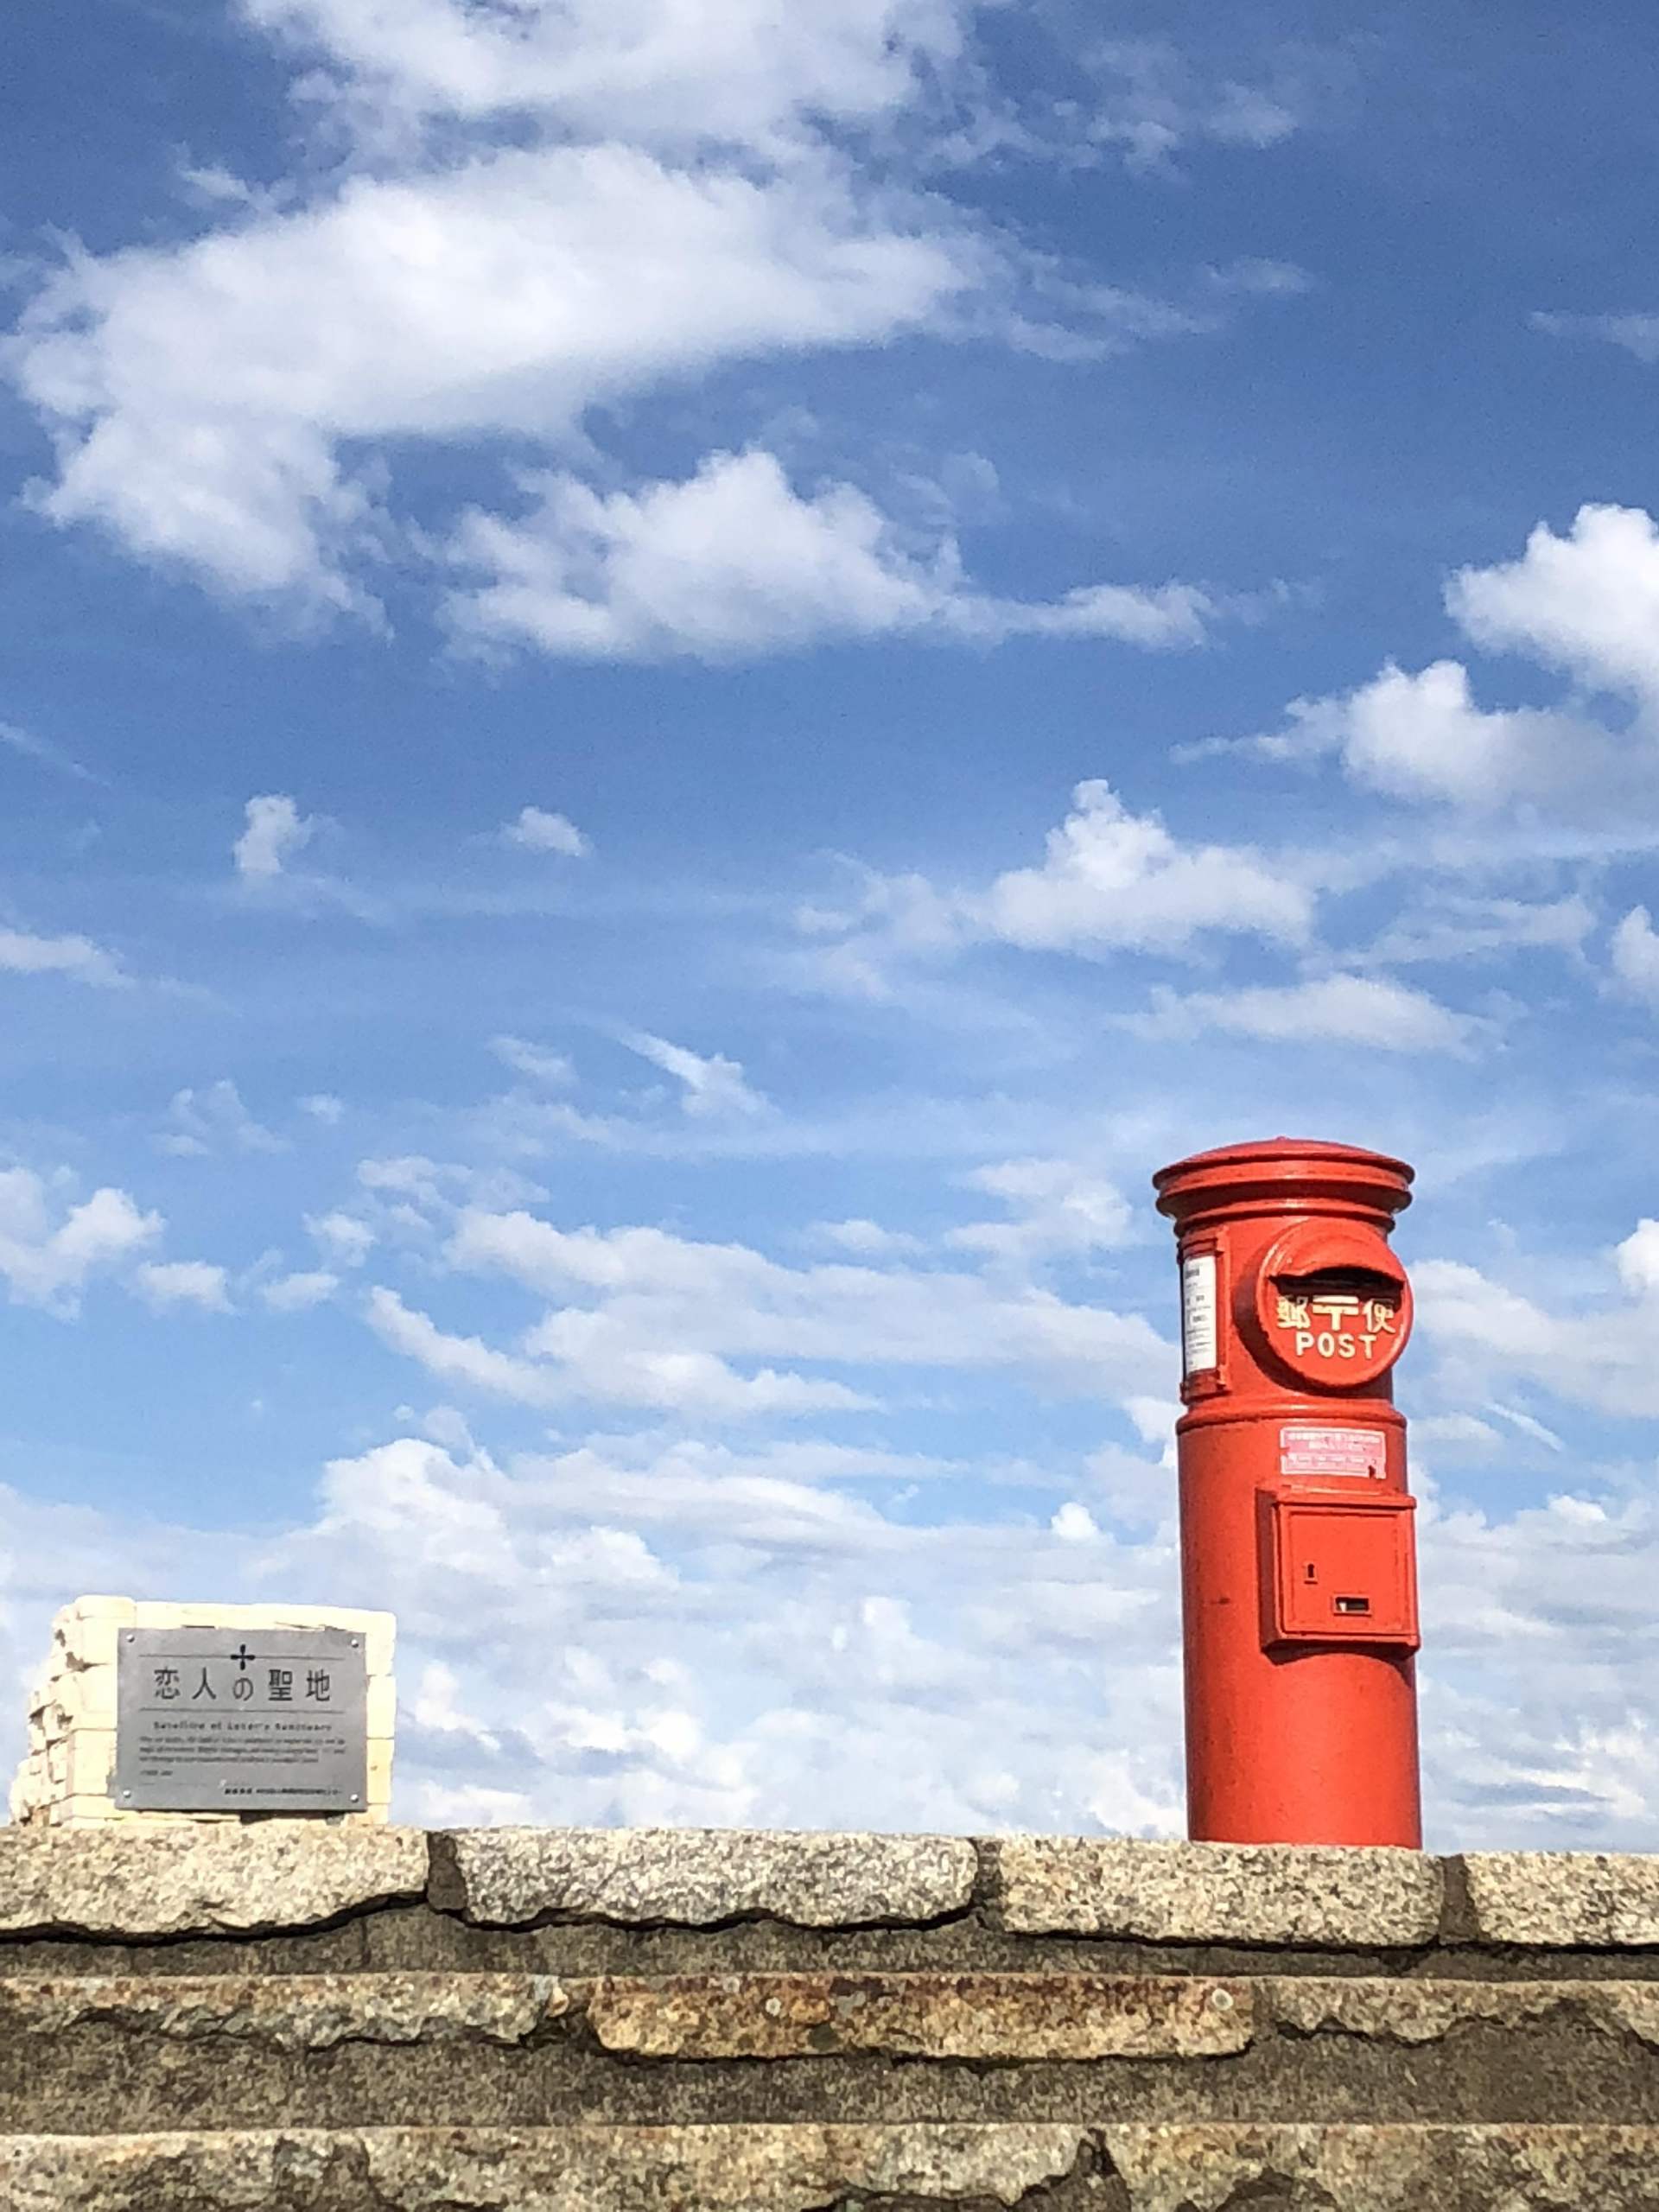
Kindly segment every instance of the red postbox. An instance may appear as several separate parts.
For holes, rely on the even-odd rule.
[[[1181,1276],[1184,1413],[1178,1425],[1189,1825],[1192,1838],[1232,1841],[1421,1846],[1414,1653],[1419,1644],[1413,1498],[1408,1494],[1404,1420],[1392,1404],[1391,1371],[1410,1332],[1413,1301],[1405,1271],[1387,1242],[1395,1215],[1409,1203],[1413,1170],[1395,1159],[1343,1145],[1280,1138],[1198,1154],[1155,1175],[1159,1209],[1174,1220]]]

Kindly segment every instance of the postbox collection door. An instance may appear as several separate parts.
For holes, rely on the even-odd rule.
[[[1263,1636],[1266,1643],[1377,1644],[1413,1650],[1420,1646],[1412,1524],[1415,1499],[1397,1494],[1357,1498],[1284,1491],[1262,1494],[1259,1528],[1263,1589]]]

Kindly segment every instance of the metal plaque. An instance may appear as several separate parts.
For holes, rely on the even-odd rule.
[[[118,1807],[135,1810],[300,1813],[362,1810],[366,1789],[366,1657],[362,1637],[342,1629],[251,1630],[121,1630],[118,1644],[118,1724],[113,1797]]]

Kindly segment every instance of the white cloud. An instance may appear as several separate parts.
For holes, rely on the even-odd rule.
[[[1123,1408],[1142,1442],[1161,1447],[1161,1467],[1167,1472],[1174,1472],[1177,1465],[1175,1428],[1183,1411],[1179,1400],[1133,1393],[1124,1398]]]
[[[1457,570],[1445,586],[1446,609],[1474,644],[1489,652],[1513,652],[1567,675],[1581,688],[1633,698],[1640,711],[1631,728],[1616,734],[1573,706],[1488,709],[1477,704],[1466,666],[1444,658],[1413,674],[1389,662],[1375,678],[1348,693],[1293,702],[1286,730],[1242,741],[1209,741],[1181,749],[1185,759],[1231,750],[1272,760],[1306,761],[1334,753],[1353,781],[1392,796],[1489,812],[1522,801],[1615,817],[1634,803],[1651,810],[1659,779],[1659,528],[1643,509],[1585,505],[1564,538],[1539,524],[1518,561]]]
[[[838,1222],[823,1222],[813,1224],[809,1233],[811,1236],[865,1260],[912,1255],[924,1249],[922,1239],[908,1232],[893,1230],[866,1218],[853,1218]]]
[[[1631,1294],[1643,1297],[1659,1293],[1659,1221],[1643,1217],[1632,1233],[1615,1249],[1615,1262],[1622,1282]]]
[[[13,1302],[37,1306],[67,1318],[78,1312],[80,1294],[92,1277],[115,1272],[161,1234],[164,1224],[158,1212],[142,1213],[125,1192],[105,1185],[80,1203],[60,1206],[55,1201],[64,1179],[52,1183],[22,1167],[0,1171],[0,1272]]]
[[[361,1266],[378,1240],[374,1227],[357,1217],[337,1210],[319,1217],[306,1217],[304,1225],[326,1255],[342,1267]]]
[[[537,1351],[599,1374],[639,1358],[708,1353],[722,1358],[821,1361],[841,1366],[1026,1369],[1069,1389],[1096,1393],[1142,1388],[1173,1356],[1142,1316],[1067,1303],[1047,1290],[954,1271],[831,1264],[792,1269],[744,1245],[697,1243],[650,1228],[562,1230],[524,1211],[498,1214],[473,1209],[461,1213],[447,1255],[462,1270],[507,1276],[561,1301],[525,1341]]]
[[[314,819],[302,817],[292,797],[273,794],[250,798],[245,806],[246,827],[232,849],[237,872],[245,881],[267,882],[283,874],[287,861],[311,839],[317,826]]]
[[[1655,931],[1648,908],[1638,906],[1626,913],[1611,934],[1610,947],[1612,971],[1618,981],[1635,995],[1659,1004],[1659,934]]]
[[[1101,1530],[1086,1506],[1077,1501],[1068,1501],[1061,1505],[1052,1517],[1050,1527],[1054,1535],[1063,1541],[1070,1543],[1087,1543],[1100,1539]]]
[[[321,1516],[283,1547],[283,1572],[308,1580],[321,1562],[340,1588],[369,1580],[397,1610],[414,1695],[400,1731],[401,1806],[423,1815],[435,1786],[517,1818],[543,1816],[556,1793],[565,1819],[847,1825],[853,1808],[874,1827],[976,1829],[1109,1820],[1083,1808],[1116,1764],[1116,1808],[1166,1833],[1176,1821],[1173,1557],[1029,1525],[906,1528],[857,1499],[772,1471],[769,1455],[656,1439],[608,1439],[500,1466],[404,1438],[328,1467]],[[485,1616],[501,1631],[483,1647],[462,1625]],[[1103,1674],[1090,1657],[1105,1635],[1113,1655]]]
[[[21,975],[60,975],[82,982],[106,988],[120,987],[130,982],[113,956],[81,935],[43,937],[14,930],[0,929],[0,972]]]
[[[1249,846],[1183,845],[1155,814],[1135,815],[1103,779],[1091,779],[1076,786],[1071,813],[1046,837],[1046,855],[1040,865],[1005,872],[977,891],[943,888],[922,876],[863,875],[856,899],[845,908],[810,905],[797,912],[797,927],[822,943],[812,965],[828,984],[880,998],[889,989],[889,971],[895,958],[938,958],[982,942],[1100,958],[1118,951],[1179,953],[1208,931],[1238,933],[1299,945],[1311,934],[1315,895],[1286,867]]]
[[[1179,995],[1162,988],[1154,992],[1154,1013],[1138,1024],[1156,1034],[1187,1036],[1208,1028],[1268,1041],[1351,1043],[1401,1053],[1436,1052],[1467,1053],[1480,1026],[1449,1010],[1426,993],[1386,978],[1338,973],[1282,986],[1243,987],[1224,992]]]
[[[1476,809],[1497,808],[1519,798],[1546,798],[1599,772],[1611,779],[1617,770],[1607,734],[1580,717],[1545,709],[1485,710],[1474,703],[1467,669],[1459,661],[1440,660],[1414,675],[1390,664],[1375,678],[1348,695],[1292,702],[1287,732],[1244,741],[1236,748],[1269,760],[1300,760],[1333,752],[1355,782],[1398,798],[1453,803]]]
[[[305,1311],[327,1301],[339,1287],[339,1276],[325,1269],[291,1273],[263,1286],[260,1294],[266,1306],[274,1312],[289,1313]]]
[[[158,1148],[177,1157],[206,1157],[228,1151],[270,1154],[288,1149],[287,1141],[258,1122],[248,1111],[233,1081],[223,1077],[204,1090],[187,1087],[175,1093],[168,1106],[168,1127],[156,1137]]]
[[[346,76],[411,117],[445,116],[479,120],[503,113],[537,111],[582,135],[624,136],[645,143],[721,142],[770,148],[823,114],[850,121],[878,116],[907,101],[918,68],[947,67],[960,48],[963,8],[946,0],[804,0],[782,14],[761,0],[514,0],[510,9],[479,9],[457,0],[405,0],[391,8],[357,0],[241,0],[251,21],[323,48]]]
[[[772,1112],[771,1102],[747,1084],[741,1064],[721,1055],[705,1056],[643,1032],[624,1032],[619,1041],[675,1078],[682,1086],[682,1109],[693,1118],[757,1117]]]
[[[1659,533],[1650,515],[1640,509],[1586,504],[1577,512],[1569,537],[1558,538],[1544,523],[1533,530],[1521,560],[1485,569],[1469,567],[1456,572],[1446,589],[1447,609],[1476,642],[1489,650],[1516,651],[1557,667],[1589,686],[1634,696],[1650,708],[1659,707]]]
[[[465,1338],[441,1331],[429,1317],[410,1308],[396,1292],[382,1286],[371,1290],[365,1310],[371,1327],[390,1348],[413,1359],[437,1378],[506,1399],[531,1404],[550,1404],[557,1395],[554,1376],[545,1368],[490,1348],[476,1338]]]
[[[565,816],[526,804],[514,821],[500,832],[504,842],[530,851],[578,857],[587,855],[592,849],[584,834]]]
[[[996,1257],[1027,1262],[1045,1255],[1078,1254],[1121,1246],[1134,1238],[1135,1214],[1116,1185],[1064,1159],[1027,1158],[981,1167],[964,1179],[970,1186],[1004,1201],[1016,1215],[1012,1221],[973,1223],[950,1230],[944,1241],[956,1248],[980,1250]]]
[[[691,480],[605,496],[567,475],[542,480],[538,510],[519,524],[476,512],[466,518],[456,540],[457,560],[488,580],[451,602],[457,626],[476,632],[530,640],[549,652],[601,658],[651,658],[684,652],[715,659],[800,645],[834,633],[874,635],[924,626],[947,590],[892,541],[887,520],[861,493],[842,485],[806,500],[795,495],[770,454],[715,454]]]
[[[201,1262],[147,1262],[137,1268],[135,1280],[144,1299],[157,1311],[181,1306],[193,1306],[205,1312],[226,1313],[232,1312],[225,1267]]]
[[[773,454],[755,449],[709,455],[694,477],[605,495],[566,474],[531,481],[539,504],[525,521],[474,512],[465,518],[454,541],[457,563],[486,581],[452,597],[451,615],[461,632],[530,642],[551,653],[601,658],[657,658],[682,653],[715,661],[802,647],[825,638],[907,634],[993,644],[1020,634],[1111,637],[1152,648],[1199,645],[1217,603],[1193,585],[1084,587],[1050,604],[1027,604],[984,595],[966,584],[953,538],[914,543],[860,489],[836,482],[805,498],[794,491]]]
[[[591,405],[744,355],[869,341],[925,322],[982,275],[982,251],[952,229],[890,222],[823,164],[807,162],[764,183],[715,165],[674,170],[638,149],[609,143],[505,150],[411,177],[350,175],[334,197],[302,211],[209,233],[186,245],[78,257],[35,298],[10,351],[14,377],[54,433],[60,474],[38,501],[54,520],[100,522],[141,556],[185,563],[228,592],[362,605],[359,569],[388,538],[374,474],[347,475],[340,449],[382,439],[563,438]]]
[[[1089,1455],[1085,1462],[1090,1491],[1102,1512],[1122,1529],[1172,1530],[1176,1498],[1173,1426],[1181,1407],[1131,1393],[1123,1401],[1123,1408],[1144,1441],[1163,1446],[1160,1459],[1153,1460],[1116,1445],[1105,1446]],[[1157,1420],[1149,1431],[1145,1408],[1156,1408]]]
[[[325,1126],[336,1127],[342,1120],[346,1110],[344,1102],[334,1094],[318,1093],[302,1096],[297,1102],[302,1111]]]
[[[1642,1669],[1659,1529],[1649,1502],[1568,1493],[1498,1520],[1465,1508],[1430,1514],[1423,1532],[1424,1617],[1439,1624],[1437,1670],[1441,1679],[1427,1763],[1428,1791],[1445,1805],[1447,1825],[1462,1833],[1488,1832],[1495,1816],[1534,1841],[1552,1832],[1564,1847],[1605,1848],[1609,1834],[1641,1833],[1649,1820],[1659,1758],[1643,1694],[1623,1671],[1627,1655]]]
[[[511,1035],[500,1035],[491,1039],[490,1049],[508,1068],[537,1084],[551,1087],[562,1087],[574,1081],[575,1069],[569,1058]]]
[[[406,1226],[429,1215],[442,1217],[463,1205],[506,1206],[537,1202],[547,1193],[510,1166],[499,1165],[473,1166],[457,1162],[437,1161],[419,1154],[387,1158],[369,1158],[359,1162],[356,1180],[386,1211],[387,1219]]]
[[[1180,845],[1156,815],[1133,815],[1103,779],[1078,785],[1072,813],[1046,836],[1047,856],[1040,866],[1002,874],[968,909],[979,933],[1027,948],[1095,952],[1122,949],[1171,951],[1206,931],[1241,932],[1293,944],[1305,939],[1312,920],[1313,896],[1264,857],[1244,847]]]
[[[822,1412],[861,1412],[874,1409],[875,1400],[839,1381],[764,1368],[745,1375],[711,1351],[652,1346],[627,1341],[628,1330],[613,1326],[609,1317],[568,1309],[548,1316],[525,1339],[529,1349],[559,1363],[563,1393],[660,1409],[685,1418],[721,1421]]]
[[[872,1402],[841,1382],[764,1370],[744,1376],[711,1351],[630,1343],[596,1316],[569,1309],[550,1315],[524,1338],[528,1358],[492,1349],[479,1339],[447,1333],[385,1287],[372,1291],[366,1313],[372,1327],[391,1348],[414,1359],[437,1378],[527,1405],[549,1407],[576,1398],[652,1408],[691,1420],[737,1421],[818,1412],[865,1410]]]
[[[1554,1310],[1462,1262],[1432,1260],[1418,1263],[1412,1270],[1421,1325],[1444,1356],[1446,1384],[1464,1401],[1491,1405],[1505,1378],[1519,1380],[1562,1400],[1621,1417],[1649,1418],[1659,1414],[1659,1370],[1654,1360],[1654,1319],[1647,1271],[1653,1256],[1652,1224],[1643,1222],[1616,1251],[1607,1276],[1627,1294],[1622,1304],[1605,1296],[1574,1311]]]

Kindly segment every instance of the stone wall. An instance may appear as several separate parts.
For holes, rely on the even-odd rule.
[[[346,1830],[279,1821],[239,1828],[0,1833],[0,2203],[10,2212],[198,2212],[220,2206],[291,2212],[1655,2212],[1659,2206],[1659,1864],[1641,1858],[1274,1849],[1088,1840],[651,1832]]]

